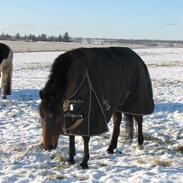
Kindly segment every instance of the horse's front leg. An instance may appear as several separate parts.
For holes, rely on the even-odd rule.
[[[140,150],[144,149],[143,142],[144,142],[143,129],[143,124],[142,126],[143,120],[143,116],[139,115],[140,116],[135,116],[135,121],[137,122],[138,126],[138,145]]]
[[[113,121],[113,132],[109,147],[108,146],[107,152],[110,154],[115,153],[113,152],[117,147],[117,143],[120,132],[120,127],[122,116],[123,115],[119,112],[114,112],[112,117]]]
[[[88,167],[89,153],[89,143],[90,137],[88,136],[83,136],[84,144],[84,154],[83,159],[80,165],[82,168],[83,169],[87,169]]]
[[[75,163],[74,159],[75,153],[75,136],[71,136],[73,135],[69,136],[69,157],[68,161],[70,164],[74,164]]]

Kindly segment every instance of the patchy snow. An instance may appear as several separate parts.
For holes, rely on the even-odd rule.
[[[138,150],[137,145],[137,139],[135,134],[133,143],[130,147],[124,144],[124,124],[122,123],[118,147],[115,154],[110,155],[105,152],[109,144],[112,130],[112,125],[110,121],[109,126],[110,131],[104,135],[93,137],[90,143],[90,158],[88,170],[82,170],[78,166],[82,158],[83,149],[83,145],[81,137],[76,138],[77,147],[76,164],[69,166],[65,161],[68,155],[68,137],[60,136],[58,148],[51,152],[42,151],[39,145],[41,141],[41,130],[38,112],[39,101],[38,92],[44,85],[47,79],[52,62],[61,52],[14,53],[13,92],[11,98],[6,100],[0,99],[0,182],[4,183],[9,182],[29,182],[33,183],[42,182],[103,182],[107,183],[114,182],[177,182],[183,182],[183,83],[183,48],[159,48],[157,49],[135,49],[148,65],[153,83],[155,103],[156,102],[155,112],[151,115],[144,117],[144,123],[145,146],[144,150]]]

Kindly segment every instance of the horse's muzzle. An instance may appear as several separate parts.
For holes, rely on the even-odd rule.
[[[42,146],[44,150],[49,151],[56,149],[57,145],[57,143],[52,145],[44,145],[42,142]]]

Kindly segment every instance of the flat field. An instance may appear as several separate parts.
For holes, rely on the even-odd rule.
[[[90,153],[89,170],[81,170],[78,165],[82,158],[83,149],[83,145],[81,137],[76,138],[77,150],[75,159],[77,164],[71,166],[66,163],[68,152],[68,137],[60,135],[59,144],[56,150],[49,152],[44,151],[40,149],[41,135],[41,128],[38,111],[40,100],[38,96],[38,92],[44,85],[47,80],[50,68],[53,61],[58,55],[64,53],[61,51],[37,52],[28,52],[14,53],[13,89],[12,96],[6,100],[0,99],[0,182],[5,183],[10,182],[36,182],[98,182],[103,182],[107,183],[116,182],[134,182],[138,183],[155,182],[174,182],[179,183],[183,182],[183,48],[159,48],[139,49],[134,49],[143,59],[148,66],[152,80],[154,93],[155,105],[155,110],[153,114],[144,117],[144,135],[145,137],[144,150],[137,149],[137,137],[136,132],[133,142],[131,146],[126,145],[124,141],[124,123],[122,120],[121,131],[118,147],[114,154],[110,155],[105,152],[109,144],[112,131],[112,123],[109,121],[109,132],[100,136],[92,137],[90,143]]]

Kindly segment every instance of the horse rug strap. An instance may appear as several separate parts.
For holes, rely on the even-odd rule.
[[[85,76],[83,83],[74,95],[69,100],[65,100],[63,105],[64,115],[64,124],[63,133],[66,135],[80,135],[87,136],[98,135],[107,131],[108,131],[108,129],[105,115],[102,106],[97,98],[97,96],[92,86],[88,72]],[[107,102],[107,106],[109,109],[109,105]]]

